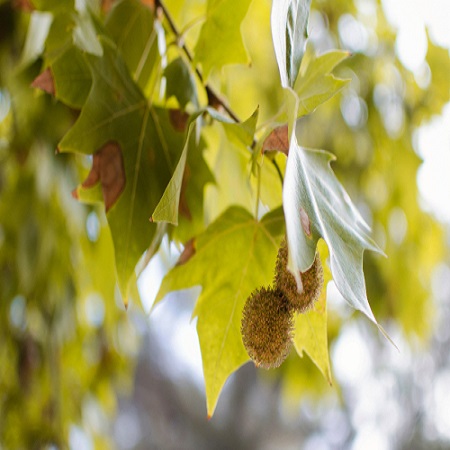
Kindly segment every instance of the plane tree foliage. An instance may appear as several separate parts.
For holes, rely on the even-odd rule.
[[[129,389],[139,338],[131,318],[141,308],[137,280],[152,258],[157,257],[164,237],[180,249],[180,259],[163,280],[153,307],[175,292],[200,286],[194,311],[202,356],[208,416],[212,417],[225,381],[249,359],[240,331],[243,307],[253,290],[272,286],[278,249],[284,237],[289,245],[287,266],[300,292],[317,251],[324,267],[324,290],[312,309],[294,316],[293,350],[284,365],[268,374],[281,380],[287,398],[298,398],[304,391],[323,392],[333,382],[328,350],[354,311],[360,311],[373,325],[373,331],[389,346],[389,327],[400,327],[407,336],[427,339],[431,324],[430,276],[444,252],[442,229],[419,205],[416,175],[420,162],[413,145],[413,131],[440,111],[449,98],[449,53],[429,40],[423,78],[405,69],[395,54],[395,36],[376,1],[368,2],[370,12],[348,1],[307,0],[199,1],[118,0],[0,1],[0,312],[0,438],[8,448],[31,447],[37,442],[64,446],[71,426],[84,426],[101,446],[109,441],[102,425],[89,422],[90,410],[101,411],[105,418],[114,413],[118,389]],[[359,28],[361,36],[344,34],[349,20]],[[330,289],[335,301],[327,308]]]

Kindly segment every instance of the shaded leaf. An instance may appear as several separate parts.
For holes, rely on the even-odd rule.
[[[59,147],[62,152],[76,152],[90,154],[112,141],[117,142],[122,151],[126,183],[125,188],[115,204],[109,209],[107,217],[114,243],[117,270],[120,288],[125,299],[129,280],[134,276],[134,268],[144,251],[150,246],[156,230],[156,225],[149,223],[148,218],[160,200],[171,177],[184,142],[184,134],[176,132],[171,126],[168,111],[151,106],[130,77],[128,70],[117,51],[108,41],[102,40],[104,54],[102,58],[86,55],[86,60],[92,75],[92,88],[78,120],[62,140]]]
[[[332,382],[328,348],[327,325],[327,314],[326,303],[327,293],[326,286],[332,277],[329,269],[325,262],[327,257],[328,252],[325,243],[321,240],[318,244],[318,251],[320,255],[324,272],[324,285],[320,296],[313,308],[302,314],[298,314],[295,320],[295,329],[293,342],[297,352],[301,357],[303,352],[306,352],[311,359],[321,372],[331,386]]]
[[[195,62],[200,63],[203,69],[206,80],[213,68],[221,69],[226,64],[249,63],[249,58],[247,52],[243,43],[240,28],[243,20],[248,10],[251,0],[244,0],[237,2],[233,0],[208,0],[206,16],[206,20],[201,29],[200,34],[194,50],[195,56]]]
[[[271,23],[272,35],[276,57],[280,73],[282,87],[293,87],[299,71],[305,47],[307,36],[307,27],[311,0],[279,0],[272,3]]]
[[[52,71],[54,75],[55,91],[55,96],[64,103],[69,106],[77,109],[81,109],[87,98],[92,85],[91,73],[81,50],[71,46],[54,60],[51,66]]]
[[[181,108],[185,109],[189,102],[193,104],[193,105],[198,107],[198,102],[197,91],[194,77],[190,68],[181,57],[178,57],[169,64],[164,70],[164,76],[167,80],[166,93],[166,98],[168,101],[172,96],[176,98]]]
[[[114,4],[107,17],[105,25],[107,31],[116,43],[119,50],[133,78],[143,91],[147,90],[151,91],[156,81],[156,77],[160,63],[160,55],[158,49],[158,35],[155,26],[155,22],[153,10],[138,0],[125,0]]]
[[[228,376],[249,359],[242,342],[240,330],[242,311],[246,299],[255,288],[272,283],[273,269],[284,226],[284,219],[281,209],[269,213],[258,222],[245,209],[234,207],[227,210],[195,240],[195,253],[185,264],[174,267],[165,277],[157,296],[155,304],[160,301],[171,291],[190,288],[199,285],[203,287],[192,315],[198,317],[197,327],[201,348],[206,387],[208,416],[212,415],[216,406],[219,394]]]

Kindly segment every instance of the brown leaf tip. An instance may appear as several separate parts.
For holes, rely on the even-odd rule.
[[[89,188],[94,186],[100,181],[102,190],[106,213],[116,203],[125,188],[126,182],[126,178],[122,152],[120,146],[117,142],[111,141],[107,143],[94,154],[92,167],[86,179],[81,185],[85,188]]]
[[[71,194],[74,199],[79,200],[79,197],[78,188],[76,188],[72,190]]]
[[[268,135],[264,141],[260,152],[264,153],[270,151],[279,151],[287,155],[288,155],[289,151],[289,147],[288,124],[276,128]]]
[[[179,132],[183,132],[186,130],[189,119],[189,114],[179,109],[170,109],[169,112],[169,118],[172,125],[175,130]]]
[[[195,238],[191,239],[185,243],[184,249],[179,258],[176,264],[177,266],[182,265],[189,261],[195,254],[196,253],[195,242]]]
[[[241,325],[241,333],[244,346],[249,356],[254,362],[256,366],[267,369],[279,367],[288,355],[292,344],[293,322],[293,318],[292,311],[288,304],[287,300],[281,291],[263,287],[252,292],[245,304],[243,311]]]
[[[55,85],[53,75],[50,68],[47,68],[40,74],[35,78],[31,84],[31,87],[40,89],[48,93],[54,97],[56,92]]]

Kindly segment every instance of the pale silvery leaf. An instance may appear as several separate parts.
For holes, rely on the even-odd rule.
[[[298,74],[302,58],[304,53],[307,36],[307,27],[311,0],[274,0],[272,6],[271,19],[272,37],[277,61],[283,87],[293,87]]]

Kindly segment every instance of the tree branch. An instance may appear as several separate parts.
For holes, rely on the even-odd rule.
[[[214,108],[222,107],[233,121],[237,123],[242,123],[242,121],[225,101],[209,84],[205,82],[204,78],[201,72],[194,62],[192,54],[184,42],[184,40],[168,10],[162,0],[155,0],[155,5],[156,11],[161,11],[174,35],[179,46],[181,48],[192,65],[198,78],[205,88],[208,99],[208,104]],[[275,167],[283,185],[283,177],[280,169],[276,161],[272,159],[271,162]],[[257,143],[255,137],[250,148],[254,149]]]

